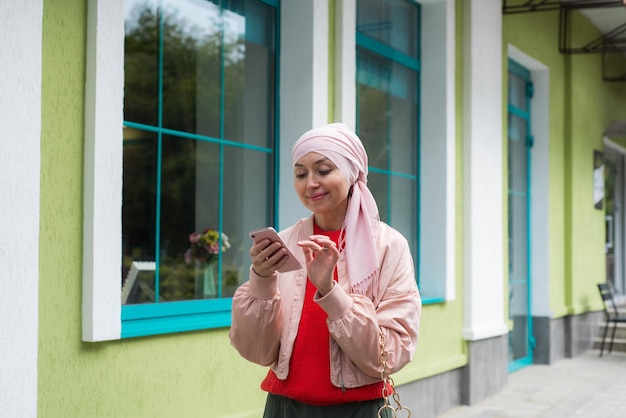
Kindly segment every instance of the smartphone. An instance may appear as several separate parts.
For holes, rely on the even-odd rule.
[[[286,255],[288,256],[288,261],[277,271],[282,272],[286,272],[299,269],[301,268],[301,264],[299,262],[289,249],[284,243],[276,231],[273,227],[263,227],[265,228],[256,229],[250,232],[249,235],[254,242],[257,243],[262,240],[268,239],[272,242],[280,242],[282,246],[286,251]]]

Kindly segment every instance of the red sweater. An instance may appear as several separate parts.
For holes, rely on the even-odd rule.
[[[279,380],[271,369],[261,385],[261,389],[274,394],[284,396],[304,403],[316,405],[329,405],[357,401],[369,400],[382,398],[382,382],[351,389],[339,388],[332,385],[330,378],[330,355],[329,342],[330,336],[326,323],[327,315],[319,305],[313,300],[316,289],[311,282],[307,280],[306,293],[300,322],[291,357],[288,376],[286,380]],[[326,235],[337,244],[340,231],[322,231],[315,224],[314,233]],[[335,269],[335,280],[337,280],[337,273]]]

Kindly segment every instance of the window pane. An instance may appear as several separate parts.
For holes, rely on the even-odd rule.
[[[389,46],[414,58],[418,58],[418,36],[406,36],[409,34],[418,34],[419,22],[419,8],[412,2],[404,0],[359,0],[357,3],[357,31],[375,39]]]
[[[527,189],[527,148],[526,144],[527,138],[527,121],[510,113],[508,116],[509,156],[509,185],[510,189],[518,193],[526,193]]]
[[[155,262],[156,238],[156,186],[158,165],[157,160],[157,135],[150,132],[125,127],[123,134],[123,182],[122,237],[123,265],[122,278],[128,280],[133,262]],[[133,271],[133,275],[138,274],[129,280],[137,282],[127,284],[134,289],[127,288],[129,294],[126,303],[138,303],[153,302],[145,292],[141,292],[138,286],[147,286],[154,291],[154,272],[150,275]],[[143,265],[136,263],[135,267]]]
[[[274,9],[255,1],[231,1],[230,6],[234,8],[224,13],[225,21],[224,83],[225,87],[224,108],[224,137],[229,140],[264,147],[272,147],[266,140],[273,137],[271,130],[274,116],[274,84],[273,80],[275,55],[273,46],[274,38],[270,29],[274,27]],[[268,132],[271,136],[258,135],[258,132]]]
[[[273,167],[273,154],[260,152],[237,147],[225,147],[224,162],[224,205],[229,209],[223,212],[223,231],[229,236],[231,247],[224,255],[222,268],[223,272],[223,297],[230,297],[234,292],[235,287],[247,280],[250,261],[248,252],[251,242],[247,235],[249,231],[263,226],[272,224],[272,205],[268,197],[273,195],[272,179]]]
[[[417,73],[397,64],[393,64],[393,79],[391,95],[389,99],[390,107],[389,117],[390,121],[389,141],[390,145],[390,170],[416,176],[417,158],[418,131],[417,116],[418,103],[417,96],[418,86]]]
[[[391,75],[391,62],[357,47],[357,86],[359,130],[359,135],[368,153],[370,167],[387,169],[389,160],[387,137],[389,118],[388,120],[389,100],[388,94]]]
[[[417,99],[418,83],[417,73],[372,53],[359,48],[357,52],[358,65],[357,70],[357,84],[359,104],[359,134],[368,152],[370,166],[372,167],[415,175],[417,156],[417,115],[418,103]]]
[[[161,300],[166,301],[210,297],[216,297],[216,288],[205,291],[200,288],[200,282],[204,276],[205,267],[215,267],[206,265],[219,262],[217,255],[198,253],[198,259],[192,258],[185,261],[185,253],[190,247],[190,234],[194,232],[201,233],[208,229],[219,230],[219,197],[220,153],[218,144],[168,136],[163,137],[162,165],[160,235],[160,268]]]
[[[164,0],[161,29],[163,48],[162,78],[163,88],[163,124],[165,128],[201,134],[213,137],[219,137],[220,131],[219,127],[221,88],[220,72],[222,43],[219,22],[220,7],[209,1],[178,0]]]
[[[509,194],[509,203],[510,207],[509,212],[510,217],[509,234],[509,272],[511,281],[521,280],[526,281],[528,275],[527,248],[525,241],[527,234],[527,201],[525,197],[514,194]]]
[[[527,164],[528,155],[526,142],[527,128],[527,121],[509,113],[508,120],[509,137],[508,142],[508,183],[509,191],[508,195],[509,227],[509,263],[510,279],[513,281],[525,279],[527,275],[527,246],[524,241],[527,234],[527,207],[528,203]]]
[[[381,220],[393,226],[405,236],[414,252],[417,248],[417,211],[418,206],[417,197],[417,183],[416,179],[378,173],[379,172],[370,172],[368,176],[368,186],[374,197],[377,203]]]
[[[156,125],[158,118],[159,40],[159,34],[157,16],[156,0],[125,0],[126,15],[125,20],[125,74],[124,109],[125,119],[148,125]]]
[[[390,206],[391,210],[390,220],[393,226],[405,236],[409,242],[411,249],[415,252],[417,248],[417,213],[418,203],[416,198],[417,194],[417,182],[413,179],[396,176],[392,176],[390,180],[389,200],[394,203]]]
[[[388,196],[389,186],[388,182],[389,180],[388,176],[371,170],[368,175],[368,186],[377,203],[380,219],[388,224],[390,215],[389,206],[389,200]]]
[[[508,87],[509,103],[522,110],[527,110],[526,89],[526,81],[522,78],[515,74],[509,71],[508,83]]]

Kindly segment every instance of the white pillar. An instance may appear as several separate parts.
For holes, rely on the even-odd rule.
[[[84,196],[82,320],[83,341],[99,341],[119,339],[121,335],[121,294],[119,281],[114,279],[120,275],[122,234],[121,230],[123,146],[122,142],[124,70],[124,8],[122,0],[88,0],[85,106]]]
[[[503,178],[503,153],[502,32],[502,17],[501,4],[492,0],[473,0],[465,2],[464,19],[464,132],[464,177],[464,315],[463,338],[473,341],[506,334],[509,330],[505,323],[504,253],[503,248],[505,241],[503,210],[504,189]]]

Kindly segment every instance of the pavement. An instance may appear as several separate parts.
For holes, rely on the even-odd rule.
[[[437,418],[471,418],[522,417],[547,417],[551,418],[576,417],[626,418],[626,353],[614,352],[608,355],[605,349],[603,357],[599,357],[599,350],[590,350],[574,358],[560,360],[551,365],[531,365],[510,374],[506,385],[497,393],[471,406],[458,406],[442,414]]]

